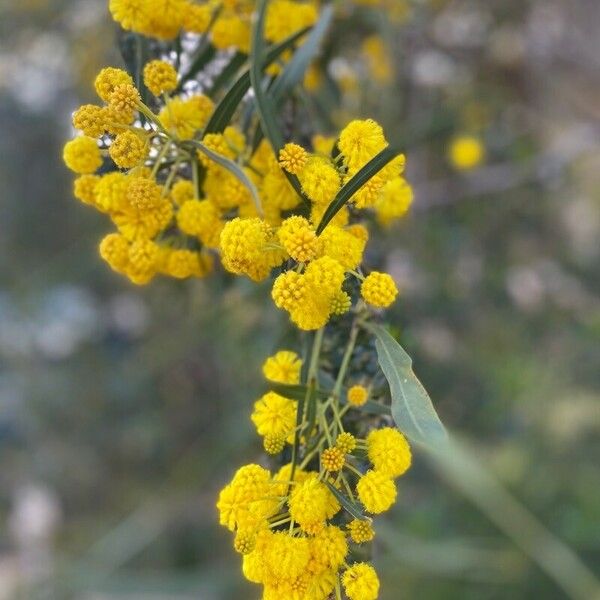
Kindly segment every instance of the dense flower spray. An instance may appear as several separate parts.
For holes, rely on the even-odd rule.
[[[254,463],[241,467],[220,493],[217,501],[220,523],[233,533],[233,546],[243,557],[244,577],[262,586],[264,599],[325,600],[333,595],[354,600],[374,600],[380,591],[377,573],[357,550],[375,539],[372,517],[390,509],[398,496],[397,480],[411,467],[411,446],[389,417],[389,391],[367,363],[376,359],[369,321],[398,298],[399,290],[390,274],[368,269],[363,261],[372,220],[386,227],[406,214],[412,202],[412,189],[404,178],[405,156],[392,150],[381,126],[372,119],[354,119],[332,135],[317,134],[278,144],[259,127],[252,129],[254,102],[248,72],[240,71],[245,60],[254,61],[253,28],[263,25],[264,42],[272,53],[259,72],[275,84],[321,13],[318,2],[283,0],[263,1],[109,0],[113,18],[142,45],[140,34],[159,40],[136,54],[135,69],[103,68],[94,81],[99,103],[81,106],[72,117],[77,134],[64,148],[64,163],[77,174],[74,195],[108,217],[112,228],[100,242],[99,253],[112,269],[140,286],[160,275],[181,279],[208,276],[219,261],[225,271],[258,282],[271,279],[271,299],[299,330],[311,332],[310,350],[284,348],[265,360],[262,370],[270,388],[255,402],[250,417],[269,457],[270,468]],[[366,39],[366,53],[379,68],[376,78],[386,80],[391,69],[380,40]]]

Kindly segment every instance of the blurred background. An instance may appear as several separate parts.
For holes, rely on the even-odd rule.
[[[383,581],[382,598],[468,599],[593,598],[600,562],[600,4],[595,0],[433,0],[388,3],[394,17],[367,8],[341,15],[341,30],[309,74],[307,104],[319,126],[336,126],[348,117],[373,116],[405,146],[415,199],[412,215],[398,226],[373,236],[372,263],[384,260],[404,291],[390,316],[444,422],[464,444],[466,463],[448,465],[417,454],[414,469],[401,481],[400,500],[392,514],[378,521],[375,560]],[[1,0],[0,13],[0,599],[170,600],[256,598],[259,593],[243,582],[227,533],[217,526],[214,504],[216,493],[241,461],[259,460],[261,448],[248,420],[251,404],[263,390],[259,365],[278,346],[286,320],[264,301],[269,289],[219,275],[204,282],[159,281],[138,289],[108,270],[97,256],[97,242],[108,228],[103,216],[72,199],[72,178],[61,163],[61,146],[71,134],[70,114],[80,103],[93,101],[91,81],[101,65],[122,65],[105,0]],[[482,157],[460,151],[452,141],[465,136],[481,145]]]

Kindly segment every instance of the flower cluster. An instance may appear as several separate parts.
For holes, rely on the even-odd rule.
[[[248,580],[264,586],[263,599],[325,600],[341,586],[350,600],[376,600],[379,590],[379,579],[372,565],[361,561],[352,562],[352,557],[362,545],[370,543],[375,537],[371,516],[386,512],[394,503],[397,496],[396,479],[405,473],[411,465],[411,450],[405,437],[397,430],[390,427],[373,428],[363,437],[355,436],[345,425],[346,419],[367,402],[369,390],[361,385],[353,385],[340,395],[340,383],[333,390],[318,390],[324,402],[316,402],[317,415],[311,417],[308,410],[298,413],[298,402],[273,391],[268,392],[255,403],[251,418],[267,452],[281,457],[282,466],[274,472],[256,464],[242,466],[220,493],[217,504],[221,524],[234,533],[234,549],[243,555],[243,572]],[[263,364],[263,374],[273,384],[297,386],[301,380],[302,361],[293,351],[281,350]],[[345,366],[337,374],[338,382],[343,382],[346,375]],[[346,354],[352,355],[355,346],[352,340]],[[284,462],[291,449],[294,461]],[[313,356],[312,364],[318,366],[320,361]],[[318,343],[312,351],[321,353]],[[342,407],[340,396],[347,397]],[[297,422],[297,413],[303,417]]]

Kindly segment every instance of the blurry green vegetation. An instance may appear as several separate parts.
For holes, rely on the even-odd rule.
[[[335,119],[373,115],[405,145],[416,200],[412,216],[381,239],[369,258],[373,267],[383,261],[403,287],[403,298],[389,315],[445,423],[466,439],[474,455],[534,517],[593,569],[600,563],[600,410],[600,181],[598,39],[593,26],[600,16],[600,8],[594,0],[507,2],[422,2],[405,24],[394,24],[377,17],[359,18],[359,27],[326,50],[347,56],[332,67],[321,90],[303,99],[300,123],[322,121],[324,106],[336,102]],[[259,368],[263,358],[285,340],[285,319],[264,303],[268,290],[221,276],[199,284],[160,282],[139,290],[110,273],[96,257],[96,244],[105,227],[101,217],[71,199],[70,178],[60,163],[61,146],[69,131],[69,112],[91,97],[90,81],[101,64],[117,62],[114,30],[100,0],[9,1],[0,7],[0,187],[0,520],[0,561],[19,553],[18,534],[9,525],[21,487],[32,482],[56,494],[62,513],[51,545],[58,577],[21,597],[75,598],[106,597],[238,599],[252,594],[242,581],[227,537],[218,529],[213,505],[216,492],[241,460],[259,459],[261,449],[247,418],[253,401],[263,389]],[[382,598],[474,599],[517,598],[564,598],[566,593],[481,511],[419,453],[413,470],[401,481],[399,505],[380,529],[375,551],[384,584]],[[366,83],[357,49],[363,37],[380,30],[392,49],[395,81],[388,84]],[[466,131],[478,134],[486,142],[487,162],[472,173],[456,174],[445,157],[451,136]],[[348,69],[357,71],[359,86],[344,87],[341,82]]]

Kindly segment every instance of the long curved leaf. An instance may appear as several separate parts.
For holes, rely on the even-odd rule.
[[[258,0],[258,15],[252,32],[252,49],[250,57],[250,74],[251,84],[255,94],[256,109],[263,132],[277,155],[286,142],[276,119],[276,112],[274,104],[264,91],[262,77],[265,64],[265,58],[266,50],[264,36],[265,19],[268,0]],[[292,175],[283,169],[282,171],[298,195],[302,198],[305,203],[310,204],[303,192],[301,185],[297,177]]]
[[[423,444],[427,446],[436,446],[447,439],[447,433],[436,412],[428,394],[412,370],[412,359],[386,329],[378,325],[372,324],[363,325],[376,336],[376,348],[380,366],[388,381],[390,387],[392,402],[391,408],[392,416],[398,427],[414,442]]]
[[[251,84],[250,71],[246,70],[229,89],[212,114],[204,130],[204,133],[220,133],[229,125],[234,114],[237,108],[250,88]],[[266,66],[270,65],[286,50],[294,46],[296,42],[310,30],[310,28],[305,28],[288,37],[287,39],[269,49],[266,53],[264,61]]]
[[[259,195],[255,186],[242,169],[233,161],[222,155],[215,152],[200,142],[194,140],[190,140],[187,142],[199,150],[209,158],[234,175],[250,192],[256,207],[259,214],[262,214],[262,209]]]
[[[343,186],[326,210],[317,229],[317,235],[321,234],[327,225],[341,209],[369,180],[386,166],[390,162],[400,154],[399,150],[391,146],[388,146],[366,164],[362,169]]]
[[[343,494],[329,482],[327,481],[324,482],[335,497],[345,510],[352,516],[357,520],[366,521],[368,520],[359,507]]]

